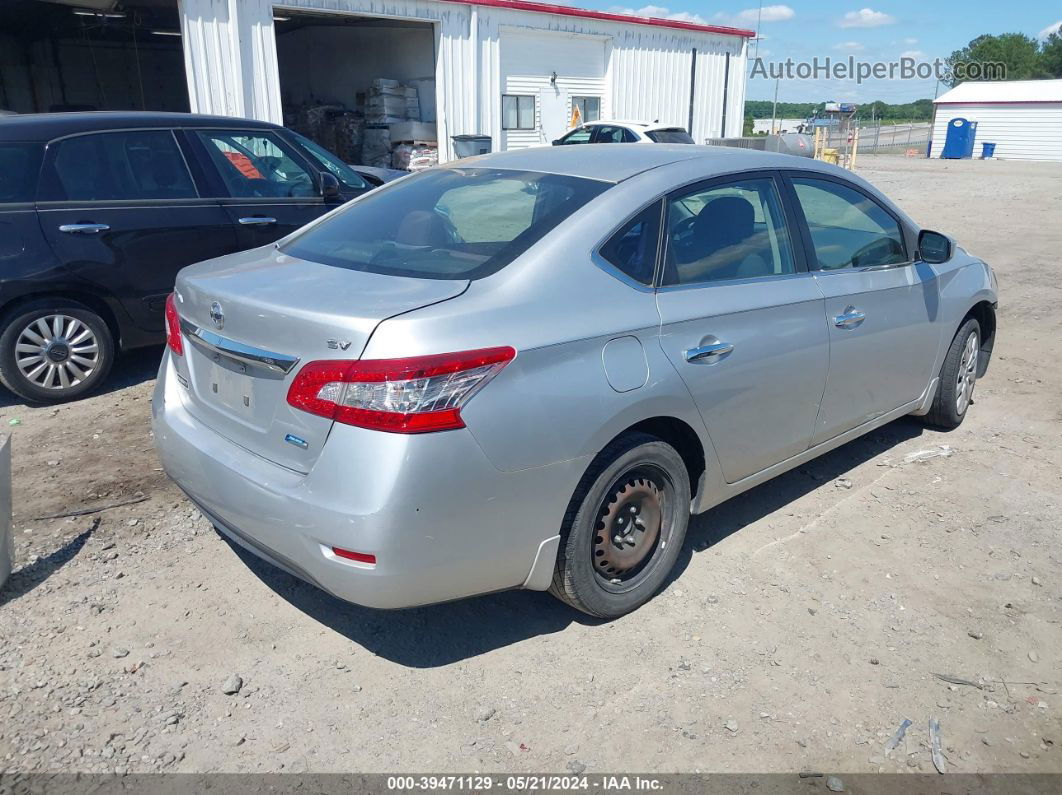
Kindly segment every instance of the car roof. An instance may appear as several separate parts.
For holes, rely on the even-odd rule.
[[[661,129],[676,130],[680,129],[685,131],[685,128],[680,125],[656,122],[650,122],[634,120],[608,119],[600,119],[590,122],[586,122],[584,126],[603,125],[614,125],[641,128],[644,131]]]
[[[278,129],[277,125],[256,120],[217,116],[183,113],[128,111],[91,111],[10,115],[0,118],[0,141],[46,141],[72,134],[100,131],[160,127],[261,128]]]
[[[549,173],[612,182],[619,182],[649,170],[681,161],[697,160],[708,166],[707,171],[722,174],[756,168],[816,168],[810,158],[731,147],[678,144],[624,145],[611,143],[570,146],[545,146],[505,151],[448,162],[444,168],[491,168]]]

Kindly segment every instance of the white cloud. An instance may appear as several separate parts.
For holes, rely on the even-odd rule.
[[[791,19],[795,16],[795,12],[791,7],[784,5],[773,5],[763,7],[762,10],[756,8],[752,8],[741,11],[737,16],[738,20],[748,23],[755,23],[759,20],[763,22],[768,22],[785,21]]]
[[[846,13],[842,19],[838,21],[838,25],[843,28],[865,28],[878,27],[893,24],[897,21],[895,18],[887,14],[867,8]]]
[[[698,24],[706,24],[706,20],[699,15],[686,12],[671,12],[669,8],[653,5],[648,5],[637,9],[626,7],[610,7],[609,12],[644,17],[673,20]]]
[[[854,52],[862,51],[865,47],[862,43],[854,41],[847,41],[835,45],[834,49],[843,51]]]
[[[912,46],[918,43],[918,39],[914,38],[904,38],[903,43],[907,45]]]
[[[925,53],[919,50],[909,50],[901,53],[900,56],[902,58],[909,58],[917,61],[925,59],[926,55]]]
[[[1058,34],[1062,35],[1062,20],[1059,20],[1043,29],[1038,35],[1038,38],[1042,40],[1047,38],[1052,34],[1058,33]]]

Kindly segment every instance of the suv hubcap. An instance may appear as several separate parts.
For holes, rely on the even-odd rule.
[[[64,314],[51,314],[34,320],[21,331],[16,343],[15,356],[17,365],[22,375],[29,381],[37,386],[51,390],[62,390],[78,385],[90,376],[97,368],[100,356],[98,340],[90,328],[78,319]]]

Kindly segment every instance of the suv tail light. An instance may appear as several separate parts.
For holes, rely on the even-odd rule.
[[[183,343],[180,330],[180,323],[175,304],[175,294],[172,293],[167,296],[165,304],[165,316],[167,337],[166,339],[168,347],[177,355],[183,355]]]
[[[461,407],[515,357],[516,351],[509,346],[471,351],[397,359],[316,361],[308,363],[298,372],[289,389],[287,400],[293,407],[349,425],[397,433],[420,433],[465,428],[460,415]]]

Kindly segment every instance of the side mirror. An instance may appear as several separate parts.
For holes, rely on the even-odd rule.
[[[340,187],[338,179],[331,172],[320,172],[319,178],[320,182],[320,193],[323,198],[328,199],[335,199],[340,198]]]
[[[922,261],[931,264],[940,264],[949,261],[953,255],[953,244],[950,238],[940,233],[929,230],[922,230],[919,235],[918,240],[919,255]]]

